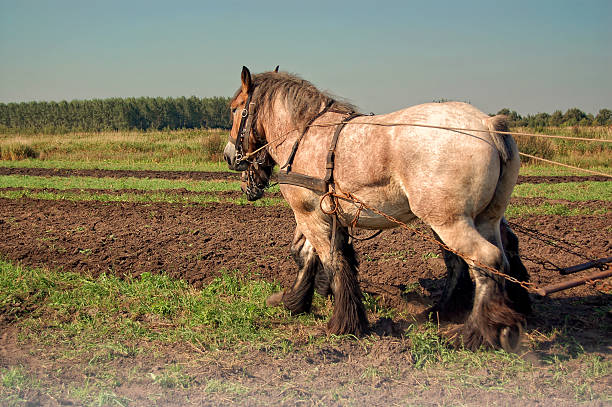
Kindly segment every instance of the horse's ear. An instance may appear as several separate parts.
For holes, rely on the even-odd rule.
[[[274,70],[275,73],[278,73],[279,69],[279,65],[278,64]]]
[[[251,75],[249,69],[245,66],[243,66],[241,76],[242,87],[242,91],[246,93],[250,92],[252,88],[252,82]]]

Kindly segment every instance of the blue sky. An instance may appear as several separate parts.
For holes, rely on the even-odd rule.
[[[323,89],[349,100],[365,111],[381,113],[442,98],[468,101],[490,114],[506,106],[525,114],[577,107],[594,114],[601,108],[612,108],[612,0],[574,1],[335,1],[184,1],[64,1],[0,0],[0,102],[43,100],[62,100],[138,96],[229,96],[237,89],[242,65],[248,66],[253,73],[268,70],[279,64],[282,70],[296,73]]]

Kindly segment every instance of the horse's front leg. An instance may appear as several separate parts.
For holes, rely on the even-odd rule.
[[[363,302],[363,295],[358,282],[358,264],[353,246],[350,242],[347,228],[337,227],[334,241],[330,242],[334,249],[326,253],[326,257],[322,255],[322,262],[326,273],[330,278],[330,286],[334,296],[334,310],[328,325],[328,332],[335,334],[349,334],[360,335],[366,333],[368,328],[368,322]]]
[[[353,246],[348,243],[348,230],[337,223],[335,233],[332,234],[333,221],[331,217],[323,214],[317,210],[296,213],[296,220],[307,241],[311,244],[318,255],[324,271],[314,274],[318,277],[317,286],[322,291],[331,289],[334,299],[334,310],[328,325],[328,331],[333,334],[351,334],[360,335],[367,331],[368,322],[363,302],[363,296],[357,278],[357,262]]]
[[[295,280],[292,286],[288,289],[272,294],[266,301],[267,306],[276,306],[282,304],[288,309],[294,313],[300,313],[309,312],[311,308],[316,276],[322,269],[321,263],[312,245],[297,227],[293,239],[291,246],[291,253],[298,267],[298,272]]]

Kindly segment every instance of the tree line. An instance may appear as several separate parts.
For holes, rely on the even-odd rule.
[[[111,130],[151,130],[172,129],[217,128],[227,129],[231,127],[231,120],[228,109],[230,99],[226,97],[199,98],[193,97],[163,98],[159,97],[119,98],[46,102],[0,103],[0,131],[59,133],[81,131],[85,132]],[[612,125],[612,109],[601,109],[597,115],[588,114],[577,108],[568,109],[565,113],[558,110],[550,114],[544,113],[522,116],[512,109],[504,108],[497,113],[509,116],[511,127],[527,127],[540,128],[550,126],[571,126]]]
[[[605,126],[612,125],[612,110],[608,109],[600,109],[597,115],[588,114],[577,108],[570,108],[564,113],[558,109],[551,114],[545,113],[539,113],[531,115],[523,116],[512,110],[505,108],[500,110],[497,114],[502,114],[508,116],[510,127],[524,127],[541,128],[551,126],[557,127],[562,126]]]
[[[200,98],[194,97],[163,98],[159,97],[119,98],[49,102],[0,103],[0,130],[11,131],[57,133],[82,131],[86,132],[97,131],[182,129],[203,128],[231,128],[231,119],[229,113],[229,98],[225,97]]]

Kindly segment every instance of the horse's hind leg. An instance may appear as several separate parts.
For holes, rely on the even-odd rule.
[[[439,312],[441,319],[455,319],[464,317],[466,312],[472,307],[472,300],[474,292],[474,284],[470,278],[467,263],[455,254],[445,249],[442,249],[444,259],[447,270],[447,277],[441,299],[429,312]]]
[[[505,288],[505,279],[486,269],[490,268],[505,273],[510,268],[501,248],[501,240],[499,232],[499,223],[491,221],[479,223],[477,231],[470,218],[461,218],[452,223],[432,227],[446,245],[467,257],[470,275],[475,282],[475,291],[472,309],[460,332],[464,345],[472,349],[477,349],[482,343],[496,348],[500,346],[509,351],[515,350],[519,343],[524,317],[510,307]]]
[[[322,269],[321,263],[313,247],[300,230],[297,227],[291,246],[291,253],[298,267],[298,272],[295,280],[291,288],[271,295],[266,301],[267,306],[274,306],[282,304],[287,308],[294,313],[300,313],[309,312],[311,308],[316,276]]]
[[[505,254],[509,262],[509,275],[521,281],[529,281],[529,275],[527,270],[521,260],[519,254],[519,242],[518,238],[509,225],[507,221],[503,218],[500,225],[500,232]],[[516,311],[525,315],[531,313],[531,301],[527,290],[519,284],[507,281],[506,288],[511,307]]]

